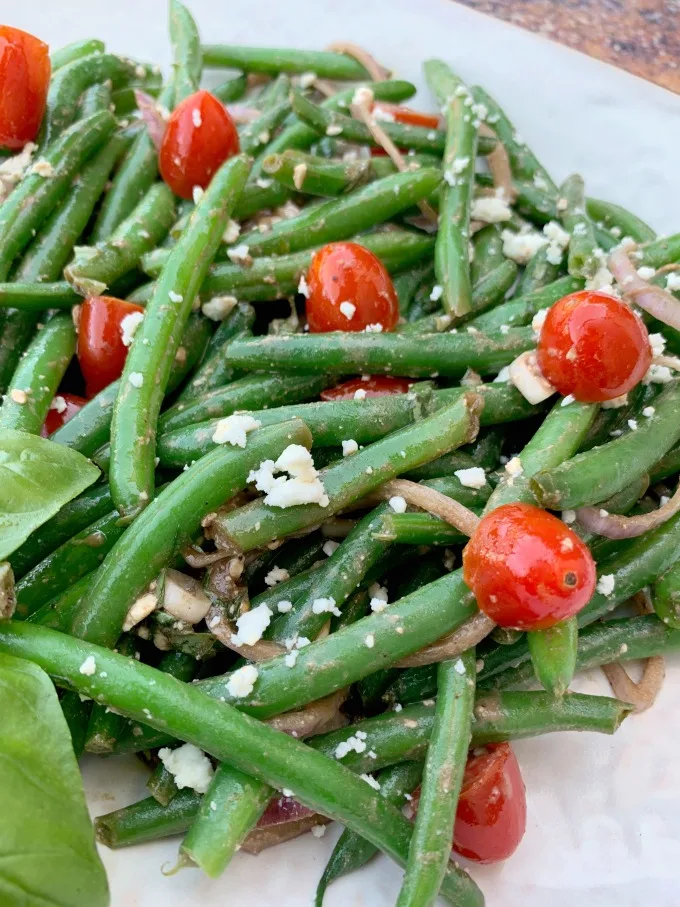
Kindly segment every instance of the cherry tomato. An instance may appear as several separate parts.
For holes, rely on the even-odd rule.
[[[586,545],[557,517],[532,505],[519,503],[499,506],[483,518],[463,553],[463,574],[465,583],[472,589],[480,609],[500,626],[526,630],[544,629],[575,614],[583,608],[594,592],[596,581],[595,563]]]
[[[514,853],[522,839],[526,826],[526,806],[525,789],[517,760],[509,743],[499,743],[474,750],[468,756],[459,798],[453,832],[453,850],[458,854],[476,862],[485,864],[498,862],[506,859]],[[420,793],[419,787],[412,795],[409,812],[414,816],[419,805]]]
[[[0,26],[0,145],[13,150],[21,149],[26,143],[35,139],[38,133],[45,109],[51,69],[47,45],[31,34],[9,26]]]
[[[584,290],[564,297],[550,308],[542,328],[538,346],[538,363],[545,377],[563,395],[571,394],[581,402],[596,402],[609,400],[627,392],[639,383],[651,364],[652,356],[647,330],[639,317],[624,303],[612,296],[601,292]]]
[[[41,433],[43,437],[47,437],[68,422],[88,402],[85,398],[65,392],[56,396],[53,406],[51,406],[47,414]]]
[[[309,292],[306,308],[310,332],[345,331],[362,331],[370,325],[380,325],[382,331],[392,331],[396,325],[399,317],[398,298],[389,274],[380,261],[372,252],[354,242],[339,242],[326,245],[315,253],[307,277]]]
[[[404,124],[417,126],[430,129],[438,129],[440,125],[440,119],[438,115],[434,114],[428,114],[406,107],[383,102],[376,102],[373,106],[373,111],[378,110],[391,115],[395,121]]]
[[[123,342],[124,332],[121,325],[124,318],[133,313],[140,313],[144,311],[140,306],[111,297],[89,297],[81,306],[78,331],[77,353],[81,370],[85,379],[87,396],[91,397],[120,377],[124,366],[128,348]]]
[[[407,393],[414,382],[410,379],[385,376],[371,376],[367,379],[355,378],[321,392],[320,397],[323,401],[337,401],[354,399],[357,390],[365,390],[365,398],[370,398],[390,395]]]
[[[171,115],[164,134],[159,154],[159,167],[162,177],[176,195],[191,200],[195,186],[206,189],[213,175],[226,160],[239,152],[239,138],[235,124],[224,106],[216,97],[206,90],[200,90],[187,98],[177,106]]]
[[[480,753],[476,750],[468,758],[464,775],[454,828],[453,849],[462,856],[479,863],[492,863],[507,859],[517,848],[523,837],[526,826],[526,807],[525,788],[515,754],[508,742],[486,746]]]

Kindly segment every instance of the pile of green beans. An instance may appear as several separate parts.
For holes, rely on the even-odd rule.
[[[262,839],[258,823],[273,797],[294,797],[314,815],[271,834],[276,842],[329,819],[346,826],[320,879],[315,904],[321,907],[327,886],[382,851],[405,868],[398,907],[431,907],[439,896],[455,907],[483,907],[483,896],[470,874],[450,860],[453,827],[469,748],[566,730],[613,734],[634,707],[617,699],[569,692],[577,671],[680,651],[680,514],[631,539],[587,532],[582,506],[636,517],[654,510],[680,479],[680,377],[652,372],[614,409],[558,397],[534,405],[506,377],[509,365],[538,344],[535,316],[590,283],[621,237],[630,237],[635,268],[654,268],[659,287],[680,263],[680,234],[663,237],[622,206],[589,196],[579,173],[557,185],[493,98],[436,58],[423,65],[441,125],[431,129],[356,109],[359,97],[400,105],[416,92],[411,82],[381,77],[362,53],[204,44],[191,13],[179,0],[169,0],[171,75],[112,54],[99,39],[77,41],[51,53],[52,75],[35,161],[0,205],[0,431],[24,432],[28,460],[51,408],[63,412],[62,394],[83,394],[77,363],[82,299],[107,293],[144,307],[121,374],[50,435],[52,450],[77,452],[100,468],[102,476],[43,522],[8,555],[13,618],[0,620],[0,655],[32,660],[60,687],[60,701],[75,753],[146,754],[151,796],[95,820],[98,840],[114,849],[181,833],[180,861],[217,878],[241,846]],[[468,536],[444,517],[454,502],[474,521],[504,504],[524,503],[563,513],[598,562],[597,590],[579,614],[547,630],[527,632],[488,626],[471,639],[483,616],[457,564]],[[158,149],[136,111],[139,88],[169,113],[201,87],[204,70],[234,70],[212,93],[249,114],[239,125],[240,152],[222,163],[192,203],[176,198],[159,176]],[[304,321],[313,260],[324,244],[357,242],[377,258],[394,285],[400,319],[393,330],[311,332]],[[210,755],[214,771],[204,793],[182,787],[159,749],[185,743]],[[570,234],[559,256],[545,242],[528,261],[509,251],[508,233],[542,230],[548,223]],[[409,379],[401,393],[336,396],[334,385],[384,375]],[[509,212],[477,219],[494,192],[499,154],[510,172]],[[669,352],[680,353],[677,331],[645,316],[650,332],[663,333]],[[413,825],[401,813],[403,801],[420,785],[420,806]],[[630,600],[646,593],[650,613],[630,615]],[[368,154],[383,143],[381,129],[402,156]],[[279,504],[275,492],[285,486],[297,502]],[[443,506],[415,507],[428,494]]]

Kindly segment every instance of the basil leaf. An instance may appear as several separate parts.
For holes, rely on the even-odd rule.
[[[52,517],[60,508],[97,480],[101,472],[83,455],[64,446],[24,432],[6,429],[0,434],[0,560],[4,559],[21,545],[32,531]]]
[[[71,744],[70,735],[51,680],[37,665],[12,656],[0,655],[0,904],[27,907],[106,907],[110,901],[104,868],[96,849],[93,827],[87,810],[81,779]]]

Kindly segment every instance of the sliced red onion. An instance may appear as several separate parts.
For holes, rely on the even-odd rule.
[[[166,122],[156,99],[139,89],[135,89],[134,92],[135,99],[142,119],[147,128],[150,137],[157,150],[160,150],[166,127]]]
[[[668,291],[660,287],[652,285],[640,277],[634,265],[630,260],[625,250],[621,248],[615,248],[609,256],[608,266],[620,287],[625,298],[667,325],[680,330],[680,302]]]
[[[272,798],[258,822],[257,827],[262,828],[298,820],[310,816],[314,815],[315,811],[307,808],[294,798],[278,794]]]
[[[238,125],[251,123],[262,115],[262,112],[253,107],[239,104],[226,105],[226,108],[232,119]]]
[[[676,514],[680,509],[680,485],[672,498],[655,511],[631,517],[611,514],[596,507],[584,507],[576,511],[577,520],[587,531],[612,539],[634,538],[642,535],[646,532],[663,524]]]

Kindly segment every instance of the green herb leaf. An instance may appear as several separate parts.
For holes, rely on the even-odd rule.
[[[0,904],[32,907],[107,907],[109,899],[106,875],[96,849],[93,828],[87,811],[83,789],[67,726],[53,686],[48,676],[35,664],[7,655],[0,655],[0,713],[2,720],[0,739]]]
[[[74,498],[98,478],[101,472],[84,456],[66,447],[28,433],[7,429],[0,435],[0,560],[4,559],[21,545],[32,531],[52,517],[63,505]]]

